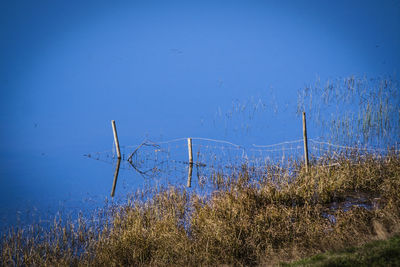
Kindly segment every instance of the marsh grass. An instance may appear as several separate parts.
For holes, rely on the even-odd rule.
[[[343,249],[377,239],[385,239],[400,232],[400,156],[394,152],[383,156],[354,154],[335,157],[336,164],[331,167],[329,157],[314,162],[307,174],[300,163],[294,162],[290,172],[268,165],[264,175],[254,175],[250,167],[243,165],[240,171],[228,177],[218,173],[208,181],[213,189],[212,194],[204,195],[178,187],[149,188],[136,193],[125,203],[105,209],[92,218],[79,218],[76,222],[56,220],[52,226],[44,228],[34,225],[25,229],[12,229],[1,239],[1,266],[23,266],[27,265],[44,266],[86,265],[97,266],[178,265],[265,265],[294,260],[326,251]],[[349,197],[353,199],[350,204]]]
[[[318,135],[324,139],[343,144],[358,144],[364,146],[382,147],[385,148],[390,147],[397,143],[400,137],[400,97],[399,92],[400,84],[396,77],[391,76],[372,78],[351,76],[344,78],[324,81],[323,83],[319,78],[313,83],[298,91],[298,105],[297,112],[300,116],[303,111],[306,111],[311,120],[319,131]]]

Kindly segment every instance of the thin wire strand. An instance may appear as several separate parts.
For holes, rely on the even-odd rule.
[[[360,147],[356,147],[346,146],[334,144],[327,142],[322,141],[318,141],[314,139],[309,139],[309,141],[313,142],[313,143],[329,145],[329,146],[334,147],[348,149],[358,150],[371,151],[378,151],[382,152],[387,151],[389,150],[383,149],[365,148]]]
[[[216,142],[220,143],[224,143],[229,144],[238,148],[242,148],[242,146],[238,145],[228,141],[224,140],[219,140],[207,138],[197,137],[192,137],[192,139],[197,140],[202,140]]]
[[[268,145],[259,145],[253,144],[254,147],[264,147],[264,148],[277,146],[287,144],[289,144],[301,142],[304,140],[302,139],[298,139],[300,140],[287,141],[279,143]]]

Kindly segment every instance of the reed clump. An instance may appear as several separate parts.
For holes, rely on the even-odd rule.
[[[378,239],[386,239],[400,232],[400,154],[394,152],[385,156],[369,155],[344,155],[331,164],[332,159],[328,157],[311,165],[308,172],[298,163],[294,164],[290,172],[274,171],[274,166],[267,166],[265,174],[255,178],[250,168],[243,166],[240,172],[227,176],[219,174],[219,179],[214,179],[214,190],[205,196],[179,187],[157,188],[134,196],[126,203],[106,212],[100,223],[82,219],[77,223],[56,221],[52,227],[41,229],[33,227],[23,230],[15,229],[1,239],[1,266],[26,265],[57,265],[130,266],[153,265],[257,265],[276,264],[282,261],[290,261],[322,252],[342,249]]]
[[[399,142],[400,134],[400,122],[399,118],[400,110],[400,99],[399,94],[400,82],[396,76],[387,75],[378,77],[362,77],[352,76],[322,81],[318,79],[312,84],[306,86],[298,91],[297,112],[300,116],[304,110],[307,113],[310,119],[317,127],[318,135],[324,139],[336,143],[351,145],[356,144],[367,145],[371,145],[375,147],[383,147],[392,146]]]

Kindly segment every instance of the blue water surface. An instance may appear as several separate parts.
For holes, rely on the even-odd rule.
[[[83,156],[89,153],[107,151],[104,155],[113,155],[113,137],[110,121],[116,120],[121,146],[135,146],[146,140],[157,142],[188,137],[201,137],[227,141],[248,147],[254,144],[271,144],[303,138],[301,119],[296,113],[297,91],[316,80],[359,75],[375,76],[399,73],[400,62],[400,4],[396,1],[291,1],[284,3],[280,1],[46,1],[6,1],[0,2],[0,117],[2,124],[0,134],[0,221],[2,228],[42,220],[51,220],[57,213],[76,214],[81,210],[90,210],[102,207],[111,190],[115,161],[104,162]],[[122,169],[119,176],[115,201],[143,185],[145,179],[135,171]],[[184,139],[180,144],[177,160],[185,160],[187,152]],[[309,136],[317,136],[317,130],[310,124]],[[201,141],[206,151],[212,144]],[[178,181],[185,185],[185,177]]]

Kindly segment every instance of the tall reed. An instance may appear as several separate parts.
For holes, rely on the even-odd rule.
[[[315,82],[298,91],[298,115],[305,110],[318,129],[319,133],[323,139],[350,145],[357,144],[363,146],[368,145],[387,148],[397,144],[400,139],[400,84],[396,77],[384,77],[372,78],[352,76],[340,79],[329,80],[322,82],[319,78]]]

